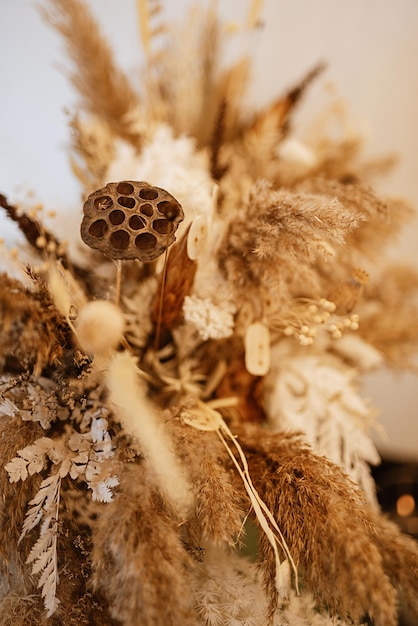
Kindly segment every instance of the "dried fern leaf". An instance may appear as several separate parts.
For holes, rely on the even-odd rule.
[[[286,362],[285,367],[279,367],[267,382],[266,388],[271,390],[271,396],[267,399],[269,420],[277,430],[288,430],[305,433],[306,439],[315,453],[325,456],[339,466],[358,485],[362,488],[370,504],[377,504],[374,482],[370,474],[369,464],[376,465],[381,461],[367,429],[372,422],[371,410],[363,399],[359,396],[355,387],[352,370],[342,367],[329,357],[302,353],[288,356],[285,360],[279,353],[275,353],[275,363]]]
[[[26,520],[21,533],[21,538],[43,518],[39,538],[31,550],[27,559],[27,563],[33,563],[32,574],[40,574],[38,585],[41,591],[48,618],[54,613],[59,603],[56,596],[57,586],[59,581],[58,568],[57,545],[58,523],[61,477],[58,473],[47,478],[41,483],[39,492],[30,503],[31,507],[28,511]]]
[[[35,496],[42,478],[35,474],[31,479],[17,485],[10,482],[7,472],[2,468],[16,455],[16,450],[26,446],[30,442],[35,440],[41,436],[43,431],[39,424],[28,422],[23,422],[18,414],[14,416],[9,416],[2,414],[0,422],[0,438],[2,443],[0,447],[0,486],[2,497],[0,508],[0,572],[6,577],[12,563],[17,567],[23,586],[28,585],[28,573],[23,565],[28,550],[29,542],[25,540],[20,544],[20,549],[16,549],[25,516],[28,502]]]

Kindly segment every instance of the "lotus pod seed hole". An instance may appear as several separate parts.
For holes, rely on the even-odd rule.
[[[126,231],[122,230],[117,230],[111,234],[110,239],[110,243],[113,248],[119,250],[124,250],[128,248],[129,244],[129,235]]]
[[[109,221],[110,221],[112,225],[118,225],[122,224],[125,218],[125,214],[120,210],[113,210],[109,215]]]
[[[98,211],[105,211],[110,209],[113,205],[113,201],[111,197],[109,196],[100,196],[94,200],[94,208]]]
[[[155,200],[158,196],[158,192],[155,188],[149,187],[145,187],[139,190],[139,196],[141,199],[148,200]]]
[[[129,226],[134,230],[139,230],[145,227],[145,222],[141,217],[137,215],[133,215],[129,220]]]
[[[135,246],[139,249],[146,251],[150,251],[154,249],[157,244],[157,240],[155,236],[150,233],[144,233],[137,236],[135,240]]]
[[[170,233],[172,229],[172,223],[169,221],[165,219],[158,219],[153,222],[152,226],[154,230],[158,233],[162,235]]]
[[[150,204],[147,203],[140,206],[140,212],[144,215],[150,217],[152,216],[154,212],[153,208],[151,204]]]
[[[180,213],[180,208],[178,204],[171,201],[163,201],[158,203],[157,207],[159,212],[164,215],[167,220],[173,221],[177,218]]]
[[[128,182],[123,181],[118,184],[116,189],[118,193],[125,196],[128,195],[132,194],[134,192],[134,188],[133,185]]]
[[[97,238],[102,238],[106,234],[108,230],[108,226],[105,220],[99,219],[101,220],[97,220],[91,224],[88,231],[91,236]]]
[[[126,208],[127,208],[131,209],[135,207],[136,202],[134,198],[122,196],[118,198],[118,204]]]

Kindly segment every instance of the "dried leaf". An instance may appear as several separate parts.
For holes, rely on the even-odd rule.
[[[197,267],[196,261],[192,260],[187,253],[187,246],[189,227],[178,242],[174,243],[166,261],[167,265],[161,274],[154,301],[152,311],[152,320],[155,325],[160,324],[162,330],[170,330],[181,321],[184,298],[190,293],[193,283]]]

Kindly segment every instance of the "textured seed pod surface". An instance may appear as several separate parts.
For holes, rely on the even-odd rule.
[[[81,226],[81,237],[88,246],[98,249],[111,259],[138,259],[142,261],[150,261],[161,255],[175,240],[175,232],[179,224],[184,218],[184,212],[179,202],[169,193],[161,188],[152,186],[145,182],[130,181],[110,182],[109,184],[89,195],[83,207],[84,215]]]

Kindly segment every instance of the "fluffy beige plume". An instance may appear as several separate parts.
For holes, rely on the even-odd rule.
[[[157,414],[151,402],[147,399],[145,390],[141,388],[135,359],[127,352],[116,353],[108,368],[107,383],[110,395],[109,399],[114,408],[115,414],[120,421],[126,432],[136,440],[139,448],[150,464],[162,492],[180,514],[185,514],[192,504],[192,495],[186,478],[178,460],[173,451],[170,440],[159,423]]]
[[[221,414],[210,406],[201,402],[198,402],[192,415],[183,417],[184,422],[199,430],[208,431],[215,431],[233,463],[243,483],[258,522],[269,542],[274,554],[276,590],[281,600],[286,600],[290,591],[291,577],[289,559],[292,565],[295,576],[295,586],[298,592],[298,572],[282,533],[269,509],[260,497],[252,482],[245,453],[237,439],[228,427]],[[228,443],[227,438],[231,441],[235,447],[241,462],[241,465],[234,455],[232,447]],[[286,558],[281,563],[279,548],[284,552]]]
[[[144,462],[129,464],[121,478],[120,490],[117,498],[105,506],[100,514],[93,532],[92,569],[92,583],[106,599],[113,619],[106,622],[108,626],[199,626],[193,607],[192,584],[191,575],[195,568],[195,563],[187,552],[178,532],[178,524],[158,495],[149,478],[149,471]],[[97,624],[95,620],[85,623]]]
[[[86,304],[87,300],[83,290],[81,286],[70,272],[64,268],[60,261],[54,262],[50,261],[48,264],[48,289],[52,300],[56,308],[65,318],[72,331],[77,335],[77,333],[71,321],[71,316],[78,310]]]
[[[122,312],[114,303],[104,300],[95,300],[86,304],[81,310],[77,320],[77,331],[79,343],[85,352],[97,356],[103,356],[110,355],[117,346],[121,339],[124,328],[124,320]]]
[[[68,53],[73,62],[72,81],[82,98],[85,109],[107,123],[114,134],[136,143],[138,137],[132,135],[124,116],[138,105],[138,98],[131,85],[129,78],[116,66],[111,49],[106,39],[101,33],[97,24],[87,5],[79,0],[49,0],[41,10],[46,20],[61,34],[65,41]]]

